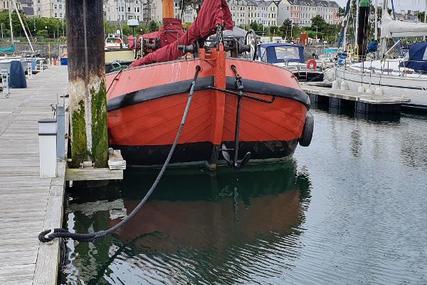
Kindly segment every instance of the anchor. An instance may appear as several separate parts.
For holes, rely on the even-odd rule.
[[[222,156],[229,166],[239,169],[244,167],[249,161],[251,157],[251,152],[247,152],[241,160],[239,160],[240,133],[240,118],[241,104],[241,100],[244,96],[243,92],[244,88],[241,77],[238,73],[235,65],[231,65],[231,68],[235,75],[235,79],[236,89],[238,90],[237,107],[236,117],[235,134],[234,149],[230,149],[225,146],[225,144],[222,145],[221,150]],[[234,151],[234,157],[235,158],[231,159],[230,151]]]

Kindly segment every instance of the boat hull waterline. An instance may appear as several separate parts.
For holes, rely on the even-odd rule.
[[[190,86],[197,66],[202,68],[196,86],[193,101],[183,133],[171,163],[185,163],[206,162],[210,165],[216,165],[222,162],[221,147],[226,146],[228,150],[234,148],[237,117],[238,93],[236,86],[236,77],[231,66],[235,66],[242,79],[245,97],[241,98],[239,149],[240,159],[246,152],[251,152],[251,158],[256,160],[273,159],[281,159],[292,155],[302,135],[310,102],[308,97],[299,87],[297,82],[290,72],[275,66],[240,59],[224,57],[222,61],[214,56],[208,59],[185,60],[154,64],[125,70],[120,73],[113,73],[107,76],[109,117],[108,122],[110,144],[113,148],[121,150],[129,165],[155,166],[163,163],[174,139],[184,111]]]
[[[399,97],[404,96],[410,100],[410,102],[402,105],[405,107],[423,110],[427,110],[427,77],[424,75],[414,75],[400,76],[399,74],[375,73],[366,72],[362,75],[360,70],[353,68],[342,69],[341,67],[336,70],[336,76],[338,80],[344,80],[348,85],[350,90],[357,91],[360,86],[369,87],[373,90],[376,88],[380,87],[384,95],[392,98],[397,96]]]

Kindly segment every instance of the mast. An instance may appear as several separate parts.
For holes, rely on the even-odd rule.
[[[34,53],[34,49],[30,39],[28,35],[27,31],[22,20],[22,18],[19,12],[16,2],[16,0],[12,0],[13,4],[14,4],[15,10],[18,16],[18,18],[20,22],[22,28],[26,37],[32,52]]]
[[[359,0],[356,0],[356,18],[354,39],[355,39],[355,47],[357,52],[358,52],[357,43],[358,39],[359,27],[359,8],[360,10],[359,4]],[[359,55],[358,53],[357,56]]]
[[[424,23],[427,23],[427,0],[425,2],[424,20]]]
[[[163,18],[174,18],[174,0],[162,0],[162,6],[163,14]]]
[[[8,3],[9,20],[10,29],[11,41],[11,45],[14,45],[13,26],[12,23],[12,16],[11,9],[12,3],[11,5],[11,0],[9,0]]]
[[[383,58],[387,50],[387,41],[385,37],[384,37],[382,33],[381,35],[380,50],[380,54]],[[383,0],[382,9],[382,21],[384,21],[384,18],[387,14],[388,16],[388,0]]]
[[[425,2],[424,20],[424,23],[427,23],[427,0]],[[424,36],[424,42],[426,40],[426,36]]]
[[[358,0],[359,6],[358,25],[357,44],[358,56],[364,58],[366,54],[366,51],[368,39],[369,13],[370,15],[370,4],[371,4],[370,0],[360,0],[359,2]]]
[[[342,31],[341,47],[345,50],[346,50],[347,40],[347,31],[351,15],[351,4],[352,4],[351,0],[348,0],[346,7],[345,15],[345,19]]]
[[[378,0],[375,0],[375,8],[374,6],[375,14],[375,21],[374,19],[375,25],[375,27],[374,38],[376,42],[378,39]],[[427,3],[427,0],[426,1]]]

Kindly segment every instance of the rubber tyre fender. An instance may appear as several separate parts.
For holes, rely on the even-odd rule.
[[[314,125],[314,119],[313,115],[309,112],[307,112],[304,126],[302,135],[300,139],[299,140],[299,144],[304,147],[308,147],[311,143],[313,135]]]

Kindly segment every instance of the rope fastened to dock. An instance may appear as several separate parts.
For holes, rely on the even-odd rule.
[[[180,125],[176,134],[175,139],[164,163],[158,175],[147,193],[132,212],[123,220],[109,229],[88,234],[72,233],[65,229],[58,228],[41,232],[38,237],[40,241],[44,243],[49,242],[57,238],[69,238],[77,241],[90,242],[103,238],[115,232],[133,218],[143,207],[157,187],[167,168],[171,160],[177,146],[187,120],[189,112],[191,106],[196,84],[201,68],[199,65],[197,65],[193,81],[192,81],[185,109],[181,121]]]

